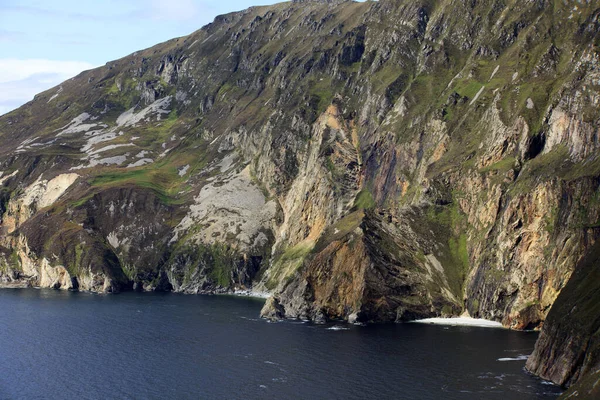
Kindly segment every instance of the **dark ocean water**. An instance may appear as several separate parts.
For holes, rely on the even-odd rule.
[[[269,323],[257,318],[263,302],[255,299],[223,296],[214,297],[167,294],[138,294],[100,295],[29,289],[31,290],[0,290],[0,399],[503,399],[527,399],[556,398],[560,391],[523,371],[525,361],[497,361],[501,358],[517,359],[531,353],[537,334],[485,328],[400,324],[362,327],[343,324],[316,325],[297,322]]]

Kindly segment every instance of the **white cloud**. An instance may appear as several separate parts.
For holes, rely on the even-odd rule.
[[[83,71],[95,67],[91,64],[86,62],[72,61],[59,61],[39,59],[19,60],[21,59],[0,59],[0,115],[12,110],[29,101],[37,94],[53,87]]]

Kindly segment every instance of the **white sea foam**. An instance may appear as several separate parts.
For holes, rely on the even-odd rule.
[[[496,361],[503,361],[501,362],[510,361],[524,361],[528,359],[529,355],[518,355],[520,356],[509,358],[500,358]]]
[[[248,290],[235,290],[233,295],[251,297],[267,299],[271,296],[271,294],[267,292]]]
[[[498,322],[481,319],[476,319],[468,317],[459,317],[455,318],[431,318],[411,321],[415,323],[431,324],[440,325],[463,326],[488,327],[493,328],[503,328],[502,324]]]
[[[250,321],[260,321],[260,319],[254,318],[250,318],[243,316],[241,316],[238,318]]]
[[[349,330],[349,328],[340,326],[335,325],[326,329],[329,330],[338,331]]]

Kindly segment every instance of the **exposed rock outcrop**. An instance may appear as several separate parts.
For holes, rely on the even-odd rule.
[[[356,322],[402,321],[429,316],[469,314],[494,320],[514,329],[539,329],[600,236],[600,105],[599,10],[595,2],[570,2],[430,1],[314,1],[287,2],[224,15],[193,34],[157,45],[83,74],[39,95],[23,107],[0,118],[0,280],[7,285],[29,285],[98,291],[141,290],[217,293],[254,289],[273,293],[262,314],[271,318],[341,319]],[[588,368],[576,351],[568,354],[571,372],[543,370],[552,340],[541,340],[531,368],[563,384],[574,382]],[[542,339],[564,332],[562,325],[549,322]]]
[[[532,372],[546,379],[564,385],[568,385],[578,381],[582,376],[590,375],[591,382],[587,384],[588,388],[582,388],[580,396],[572,396],[576,398],[593,398],[593,392],[598,393],[596,386],[600,385],[600,377],[597,373],[600,369],[600,245],[596,244],[578,266],[571,279],[558,297],[550,312],[542,330],[534,351],[527,361],[527,368]]]

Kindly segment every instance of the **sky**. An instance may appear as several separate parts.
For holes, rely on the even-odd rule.
[[[63,81],[76,75],[81,71],[95,67],[164,41],[189,34],[210,22],[218,15],[247,8],[254,5],[274,4],[282,0],[0,0],[0,115],[12,110],[33,99],[34,95],[55,86]]]

